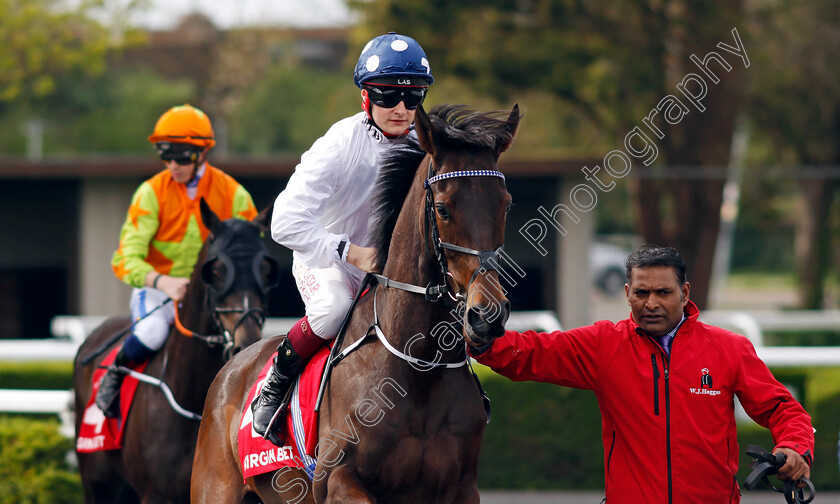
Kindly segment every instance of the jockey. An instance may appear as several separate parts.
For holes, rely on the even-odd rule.
[[[305,305],[305,316],[297,322],[278,347],[278,353],[259,396],[251,404],[254,430],[278,446],[283,445],[283,435],[279,430],[280,422],[275,422],[287,405],[281,404],[291,384],[313,354],[328,340],[335,338],[365,273],[372,271],[375,254],[368,237],[373,211],[371,197],[377,176],[379,156],[406,135],[413,135],[413,122],[416,109],[424,100],[433,79],[428,61],[422,48],[413,38],[391,32],[369,41],[362,51],[354,72],[355,83],[361,90],[361,112],[335,123],[302,157],[285,189],[276,199],[271,227],[272,238],[293,251],[293,274]]]
[[[144,182],[135,192],[120,234],[119,248],[113,255],[111,265],[117,277],[133,287],[130,304],[134,327],[100,383],[95,402],[107,417],[119,415],[119,390],[124,376],[116,366],[132,367],[148,359],[162,347],[168,336],[175,314],[174,305],[168,299],[178,302],[183,298],[202,245],[209,233],[201,219],[199,203],[202,197],[221,220],[234,217],[251,221],[257,213],[250,194],[234,179],[206,162],[209,150],[215,145],[214,132],[209,118],[200,110],[189,105],[175,106],[160,117],[149,140],[153,143],[166,169]]]

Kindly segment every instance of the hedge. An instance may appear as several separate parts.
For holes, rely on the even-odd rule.
[[[492,418],[486,429],[480,455],[479,487],[489,489],[527,489],[532,490],[565,489],[603,490],[603,447],[601,441],[601,421],[597,402],[592,392],[533,382],[513,382],[494,373],[486,367],[478,365],[476,369],[491,400]],[[840,423],[840,369],[835,368],[775,369],[775,375],[779,380],[800,390],[800,399],[812,417],[816,430],[815,464],[810,477],[819,491],[840,489],[837,454]],[[738,479],[741,484],[750,471],[750,458],[743,451],[751,444],[771,449],[773,445],[769,431],[750,422],[739,425],[738,435],[741,452]]]
[[[73,367],[73,362],[27,362],[23,363],[11,362],[1,362],[0,367],[0,388],[11,389],[69,390],[74,386],[72,377]]]
[[[487,426],[480,454],[479,484],[482,489],[603,489],[603,451],[600,434],[601,423],[597,401],[591,392],[532,382],[512,382],[477,364],[476,369],[491,400],[493,421]],[[78,473],[66,463],[65,457],[73,442],[57,433],[58,421],[51,418],[17,415],[0,415],[0,503],[45,503],[82,502]],[[773,370],[779,380],[800,390],[800,399],[811,415],[816,432],[815,464],[811,476],[818,491],[839,490],[837,451],[840,422],[840,368],[785,369]],[[0,367],[0,388],[30,388],[57,389],[72,387],[71,363],[43,363],[17,364],[3,363]],[[750,471],[750,459],[743,452],[749,443],[771,449],[772,441],[768,431],[752,424],[739,425],[739,443],[742,451],[738,478],[741,483]]]
[[[59,422],[55,419],[45,419],[24,415],[0,415],[0,504],[76,504],[84,501],[81,483],[77,470],[68,463],[67,456],[73,448],[73,441],[58,433]]]

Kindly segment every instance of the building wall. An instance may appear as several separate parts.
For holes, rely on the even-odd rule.
[[[80,305],[79,313],[83,315],[122,315],[128,313],[131,288],[116,278],[110,266],[111,256],[118,246],[119,234],[132,196],[138,185],[134,180],[97,178],[83,180],[80,187],[79,234],[79,269],[81,273],[79,280]]]
[[[133,193],[142,181],[161,168],[156,160],[145,157],[136,159],[93,158],[32,162],[5,159],[0,162],[5,167],[0,173],[0,285],[0,338],[49,337],[49,321],[56,315],[126,315],[131,288],[115,278],[109,264]],[[577,168],[548,163],[513,163],[502,167],[515,205],[508,218],[504,251],[514,264],[501,264],[510,281],[503,283],[514,310],[558,309],[566,325],[572,327],[586,314],[581,286],[587,286],[587,253],[592,231],[592,215],[581,215],[583,220],[570,228],[565,238],[548,223],[543,255],[518,230],[532,218],[541,218],[540,207],[550,210],[568,197],[569,185],[564,186],[565,174]],[[237,178],[251,193],[258,210],[271,206],[278,193],[284,188],[295,163],[289,160],[224,160],[218,166]],[[271,293],[269,316],[294,317],[303,314],[303,306],[291,275],[291,251],[273,242],[266,232],[266,246],[281,265],[281,285]]]

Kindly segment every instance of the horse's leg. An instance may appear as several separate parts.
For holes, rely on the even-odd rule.
[[[376,504],[376,500],[368,491],[359,480],[355,472],[346,467],[338,467],[329,474],[327,484],[327,494],[325,499],[323,499],[324,504]],[[318,495],[320,502],[323,496]]]
[[[193,462],[190,490],[190,501],[194,504],[216,503],[237,504],[248,502],[238,465],[232,454],[232,448],[228,442],[227,427],[223,413],[213,414],[205,409],[205,416],[202,420],[202,425],[200,429]],[[232,425],[238,425],[237,421]]]
[[[290,467],[249,478],[249,486],[253,487],[264,504],[314,504],[315,502],[312,490],[312,483],[303,470]]]
[[[244,351],[220,370],[209,388],[198,433],[192,467],[190,494],[192,504],[215,503],[248,503],[255,502],[253,493],[243,482],[242,474],[239,468],[237,438],[249,386],[256,380],[261,367],[253,365],[258,349],[266,344],[259,342]],[[270,352],[273,346],[265,351]],[[268,360],[268,354],[263,359]]]
[[[462,503],[467,504],[478,504],[480,501],[480,496],[477,485],[474,483],[470,485],[461,485],[455,498],[452,502],[460,504]]]
[[[123,479],[119,474],[105,452],[96,452],[92,453],[78,453],[79,469],[82,481],[86,504],[100,504],[117,502],[124,503],[138,503],[139,499],[133,490]]]

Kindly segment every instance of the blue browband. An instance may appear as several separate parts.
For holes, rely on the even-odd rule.
[[[493,176],[505,179],[504,175],[499,171],[493,170],[468,170],[464,171],[460,171],[444,173],[433,176],[425,180],[425,187],[429,187],[431,184],[444,179],[460,177],[477,176]]]

